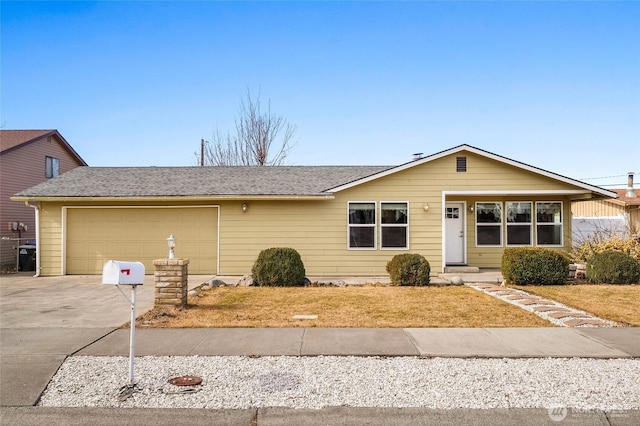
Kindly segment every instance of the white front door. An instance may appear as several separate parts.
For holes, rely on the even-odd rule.
[[[464,229],[464,203],[452,203],[446,203],[445,210],[445,249],[446,257],[445,261],[447,265],[456,264],[465,264],[464,253],[465,236]]]

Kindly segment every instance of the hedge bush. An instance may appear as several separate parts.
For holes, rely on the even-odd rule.
[[[501,272],[504,278],[507,283],[519,285],[530,284],[553,285],[563,284],[567,281],[569,273],[569,259],[559,252],[551,249],[523,247],[524,248],[506,248],[503,253],[501,265]]]
[[[631,284],[640,282],[640,263],[628,254],[613,250],[607,250],[593,255],[587,263],[586,275],[588,280],[593,283],[622,284]]]
[[[394,256],[386,265],[386,270],[390,276],[392,285],[405,286],[421,286],[429,284],[430,276],[430,264],[422,255],[406,253]]]
[[[257,285],[262,286],[303,286],[305,277],[305,267],[299,254],[294,248],[281,248],[277,247],[263,250],[260,253],[252,268],[252,276]]]

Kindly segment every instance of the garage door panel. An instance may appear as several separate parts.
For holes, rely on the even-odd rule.
[[[194,208],[107,208],[103,209],[69,208],[67,212],[66,253],[66,273],[71,274],[101,274],[103,264],[110,259],[137,261],[143,262],[148,273],[153,273],[153,259],[165,258],[168,254],[167,238],[171,233],[177,236],[176,256],[190,259],[189,269],[190,273],[216,274],[218,239],[217,221],[218,209],[209,207],[196,207]]]

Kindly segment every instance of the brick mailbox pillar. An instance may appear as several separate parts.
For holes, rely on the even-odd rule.
[[[189,259],[173,258],[175,259],[159,259],[153,261],[155,270],[154,274],[155,282],[155,306],[166,306],[185,307],[187,304],[188,278],[188,269]]]

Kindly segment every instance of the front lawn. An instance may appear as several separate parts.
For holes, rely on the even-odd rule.
[[[346,287],[313,287],[291,288],[261,287],[219,287],[202,293],[203,297],[189,297],[189,307],[184,310],[155,308],[140,317],[136,323],[141,327],[173,327],[180,328],[203,327],[383,327],[401,328],[422,327],[548,327],[552,324],[524,310],[470,288],[461,286],[433,287],[350,286]],[[317,319],[292,320],[293,315],[318,315]]]
[[[596,315],[619,323],[623,325],[640,326],[640,285],[635,285],[580,284],[576,285],[540,286],[515,286],[515,287],[539,296],[552,299],[569,306],[589,312]]]

